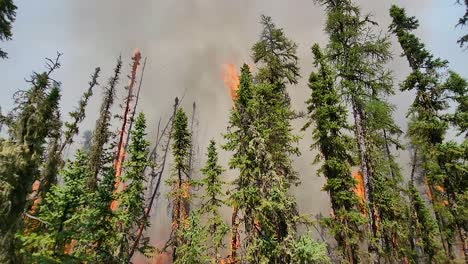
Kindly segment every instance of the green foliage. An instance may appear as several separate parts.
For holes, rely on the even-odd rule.
[[[401,86],[401,90],[411,90],[416,92],[416,97],[410,110],[411,120],[409,125],[408,132],[411,142],[415,149],[415,160],[421,160],[420,165],[422,176],[427,182],[427,186],[430,196],[446,258],[454,259],[454,246],[457,228],[463,241],[463,229],[457,227],[453,207],[454,198],[458,190],[454,189],[454,183],[457,184],[457,177],[453,175],[453,171],[447,169],[447,163],[451,165],[454,147],[452,143],[444,144],[445,134],[449,127],[449,121],[459,128],[461,133],[466,133],[466,126],[462,120],[465,114],[467,82],[454,72],[447,72],[448,62],[434,57],[425,47],[423,43],[411,32],[419,27],[417,18],[407,16],[404,9],[393,5],[389,12],[393,20],[390,29],[397,37],[412,70],[410,74]],[[434,243],[430,245],[424,245],[427,258],[432,259],[436,258],[435,254],[441,250],[434,250],[441,247],[434,240],[422,238],[428,243]],[[447,114],[451,101],[459,104],[454,114]],[[427,230],[428,225],[421,225],[423,235],[435,230]],[[428,216],[426,212],[417,210],[419,206],[411,205],[416,208],[415,214],[423,214]],[[412,201],[417,203],[417,198],[413,196]]]
[[[145,184],[144,169],[151,164],[148,159],[149,149],[149,142],[145,140],[146,132],[146,121],[143,113],[139,113],[134,124],[134,128],[131,132],[131,142],[129,146],[129,158],[124,164],[124,173],[120,181],[126,186],[116,197],[119,202],[118,207],[115,213],[116,215],[115,219],[118,230],[118,238],[121,242],[119,253],[120,258],[130,261],[129,251],[128,247],[133,241],[134,234],[144,219],[143,219],[145,203]],[[149,223],[145,223],[146,228]]]
[[[317,2],[324,5],[327,11],[327,20],[325,30],[329,36],[329,42],[326,52],[328,60],[336,72],[336,88],[340,99],[344,99],[351,111],[354,121],[354,139],[357,159],[364,182],[368,229],[371,235],[366,242],[371,252],[371,258],[385,257],[387,261],[392,262],[400,261],[407,255],[407,227],[405,223],[407,218],[405,201],[400,195],[402,179],[392,153],[393,146],[400,147],[397,138],[401,133],[400,129],[396,126],[392,118],[393,106],[387,102],[387,97],[393,94],[393,78],[391,72],[385,68],[387,62],[391,59],[390,44],[388,36],[375,33],[377,24],[369,15],[363,15],[359,7],[353,1],[345,0],[318,0]]]
[[[58,106],[60,98],[60,92],[59,83],[51,80],[49,74],[61,65],[57,63],[46,72],[40,74],[34,73],[30,82],[32,86],[28,91],[21,91],[17,94],[15,110],[10,114],[10,119],[8,123],[11,139],[1,141],[0,152],[0,205],[2,209],[0,216],[0,263],[11,263],[14,259],[14,235],[21,221],[21,217],[26,207],[27,201],[27,196],[31,191],[32,182],[39,178],[41,168],[48,139],[56,137],[60,122],[58,112]]]
[[[225,204],[225,199],[222,190],[222,185],[225,183],[219,178],[224,170],[218,163],[218,156],[216,148],[216,144],[214,140],[211,140],[208,149],[207,155],[208,159],[205,166],[201,171],[205,177],[200,181],[205,190],[205,193],[202,198],[202,205],[200,209],[200,214],[207,217],[207,224],[206,229],[210,237],[206,241],[211,241],[209,244],[211,263],[219,263],[219,252],[224,245],[223,241],[229,228],[222,218],[219,212],[220,207]]]
[[[329,258],[327,254],[327,245],[323,243],[319,243],[311,239],[310,235],[306,234],[300,236],[297,240],[293,242],[290,246],[292,250],[292,254],[291,263],[303,264],[312,263],[331,263]]]
[[[309,87],[311,91],[311,97],[307,102],[309,119],[303,130],[313,124],[315,125],[312,135],[314,142],[311,148],[317,148],[320,152],[315,159],[315,163],[323,159],[323,164],[318,172],[326,177],[327,181],[323,189],[329,193],[334,214],[331,218],[323,220],[325,225],[335,237],[343,257],[352,264],[359,261],[359,245],[364,235],[361,226],[366,222],[359,210],[360,202],[353,190],[356,184],[351,174],[352,155],[348,152],[352,145],[352,139],[344,132],[350,128],[347,122],[347,110],[341,102],[338,92],[335,87],[335,75],[320,47],[316,44],[311,48],[315,58],[315,67],[319,67],[317,72],[312,72],[309,78]]]
[[[89,165],[92,173],[88,181],[88,184],[91,189],[96,189],[97,185],[98,175],[103,162],[104,150],[112,134],[110,130],[110,124],[112,116],[111,109],[114,101],[116,86],[118,83],[122,65],[121,57],[119,55],[113,76],[109,79],[108,84],[105,90],[103,100],[101,105],[100,114],[95,126],[95,130],[94,130],[89,153]]]
[[[177,230],[178,234],[177,235],[183,242],[177,249],[176,253],[176,257],[173,263],[176,264],[183,264],[188,263],[199,264],[208,263],[210,259],[209,258],[206,253],[208,248],[203,243],[207,236],[206,231],[200,224],[200,215],[196,212],[192,212],[188,218],[187,224]]]
[[[43,227],[35,230],[30,233],[27,231],[19,236],[21,241],[21,248],[20,253],[28,263],[57,263],[66,262],[75,259],[76,263],[82,256],[73,254],[69,255],[65,253],[66,246],[71,244],[72,240],[81,241],[82,227],[81,222],[90,198],[90,194],[86,187],[86,181],[89,173],[87,165],[86,153],[78,151],[73,162],[70,162],[62,172],[63,180],[63,185],[54,185],[46,196],[40,207],[38,218],[41,219]]]
[[[468,23],[468,0],[457,0],[457,3],[462,5],[464,5],[459,2],[464,1],[465,11],[464,15],[460,18],[459,19],[457,26],[465,27]],[[456,42],[461,46],[459,47],[463,47],[468,41],[468,34],[467,34],[463,36]]]
[[[296,54],[297,45],[286,37],[282,29],[275,26],[270,17],[262,15],[261,18],[261,23],[263,26],[263,30],[260,36],[260,40],[253,46],[252,51],[253,53],[252,57],[255,63],[259,63],[260,67],[256,79],[259,82],[266,82],[271,84],[280,85],[284,90],[284,83],[297,84],[299,76],[298,58]]]
[[[66,130],[64,134],[64,139],[61,145],[60,149],[60,153],[62,153],[65,147],[73,142],[73,137],[77,135],[79,131],[79,124],[83,121],[86,116],[86,112],[85,111],[89,101],[93,94],[94,87],[98,85],[97,79],[101,70],[98,66],[91,77],[91,81],[89,82],[89,86],[87,90],[83,93],[82,97],[79,102],[77,109],[69,113],[70,117],[72,118],[72,122],[66,122],[65,124]]]
[[[172,151],[174,163],[172,173],[170,178],[165,182],[171,189],[169,193],[169,197],[172,201],[172,235],[171,239],[172,243],[172,254],[174,262],[178,261],[179,252],[178,254],[179,247],[184,247],[186,242],[184,239],[182,230],[186,227],[190,209],[190,202],[191,198],[190,193],[190,186],[193,185],[193,181],[189,177],[189,163],[191,144],[191,135],[188,129],[188,120],[186,114],[182,109],[178,109],[173,120],[173,132],[171,136],[172,144]]]
[[[13,0],[2,0],[2,2],[0,2],[0,40],[2,41],[11,40],[12,34],[11,30],[12,28],[12,24],[15,20],[17,7],[14,3]],[[7,58],[7,53],[0,49],[0,58]]]

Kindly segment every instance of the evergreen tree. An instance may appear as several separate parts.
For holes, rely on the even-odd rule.
[[[26,91],[19,92],[16,99],[17,105],[10,115],[9,130],[11,136],[10,140],[1,141],[0,152],[0,263],[11,263],[15,261],[14,244],[14,235],[20,225],[22,214],[26,208],[27,196],[31,191],[31,187],[34,181],[38,179],[48,139],[56,133],[57,120],[54,114],[58,112],[58,107],[60,96],[60,89],[58,83],[50,79],[50,74],[61,65],[58,63],[59,55],[56,61],[48,65],[49,71],[39,74],[35,73],[30,81],[32,87]]]
[[[37,228],[32,233],[27,232],[20,236],[21,242],[21,248],[20,252],[26,262],[31,263],[56,263],[60,262],[73,263],[77,263],[81,260],[85,260],[85,256],[80,256],[77,251],[70,253],[70,246],[81,239],[81,232],[80,228],[84,210],[88,205],[90,194],[86,187],[88,172],[86,152],[78,151],[75,156],[75,161],[69,162],[61,174],[63,177],[63,184],[59,185],[53,185],[40,207],[38,218],[41,222],[43,228]]]
[[[92,172],[89,172],[88,176],[87,187],[90,191],[91,195],[88,201],[88,206],[83,214],[82,226],[80,228],[82,236],[79,242],[74,246],[74,252],[85,255],[88,261],[92,263],[113,263],[126,262],[122,259],[119,259],[117,252],[121,243],[115,228],[115,221],[116,215],[112,210],[110,204],[116,199],[115,194],[115,171],[112,162],[114,158],[115,148],[111,147],[103,150],[103,164],[100,168],[102,177],[98,185],[95,190],[89,188],[89,178]],[[91,157],[88,154],[88,159]]]
[[[228,227],[223,220],[219,212],[220,207],[225,204],[224,197],[222,190],[222,185],[225,183],[219,178],[224,170],[218,163],[218,154],[216,148],[216,144],[214,140],[211,140],[208,149],[207,155],[208,159],[205,166],[201,171],[205,177],[201,181],[202,184],[205,190],[205,194],[202,198],[202,205],[200,211],[202,215],[207,217],[207,226],[209,237],[210,258],[212,263],[219,263],[220,255],[219,257],[220,251],[224,245],[223,242],[225,236],[228,230]]]
[[[177,249],[176,254],[176,258],[173,263],[176,264],[183,264],[187,263],[200,264],[208,263],[210,259],[205,252],[209,249],[203,243],[206,238],[207,233],[200,223],[200,216],[198,212],[192,212],[188,218],[186,224],[180,227],[181,228],[175,231],[179,234],[175,235],[180,238],[185,243],[180,244]]]
[[[260,40],[252,47],[253,55],[253,59],[255,63],[259,63],[261,66],[256,77],[256,81],[278,85],[281,92],[285,88],[284,84],[287,82],[291,84],[297,84],[298,80],[298,77],[300,77],[298,63],[298,58],[296,54],[297,44],[287,38],[284,34],[283,29],[276,27],[270,17],[262,15],[261,18],[261,23],[263,26],[263,30],[260,36]]]
[[[188,129],[188,120],[186,114],[182,109],[178,109],[173,121],[172,148],[172,152],[174,161],[173,170],[171,177],[167,182],[171,189],[171,191],[169,195],[172,200],[172,254],[174,262],[178,261],[178,249],[186,242],[184,238],[182,230],[190,224],[187,221],[190,211],[190,191],[191,179],[188,178],[189,162],[191,139],[190,133]]]
[[[83,93],[82,97],[79,102],[77,109],[69,113],[70,117],[72,118],[72,122],[66,122],[65,124],[66,130],[64,134],[64,138],[61,144],[59,153],[61,154],[67,145],[73,144],[73,137],[79,133],[79,124],[83,121],[86,116],[86,107],[89,101],[93,94],[93,90],[98,84],[99,86],[97,79],[99,78],[99,74],[101,70],[98,66],[94,72],[89,83],[88,89]]]
[[[459,19],[457,26],[465,27],[468,23],[468,0],[457,0],[457,3],[465,6],[465,12],[463,16]],[[459,43],[460,47],[463,47],[468,40],[468,34],[467,34],[463,36],[456,42]],[[464,3],[461,3],[462,2]]]
[[[450,157],[442,158],[449,153],[439,152],[443,147],[444,138],[449,125],[449,121],[453,120],[463,130],[463,121],[458,123],[457,119],[463,116],[466,98],[467,83],[454,72],[449,71],[448,78],[445,78],[448,62],[434,57],[425,47],[423,43],[411,32],[419,27],[418,20],[414,17],[408,17],[404,9],[393,5],[389,12],[393,20],[390,29],[396,35],[403,50],[403,54],[407,59],[412,71],[400,87],[404,91],[408,90],[416,92],[416,97],[409,111],[410,119],[408,134],[414,150],[414,162],[420,161],[418,165],[412,164],[421,171],[421,177],[427,184],[428,191],[433,207],[446,257],[453,259],[455,257],[453,248],[456,231],[456,225],[453,204],[446,204],[455,193],[451,181],[457,179],[449,176],[444,163]],[[449,106],[450,98],[454,98],[459,104],[456,114],[448,118],[446,112]],[[437,257],[430,248],[437,248],[439,245],[433,244],[424,252],[430,261]],[[411,180],[415,178],[416,169],[412,170]],[[427,236],[429,231],[423,230],[422,234]],[[411,185],[415,185],[412,180]],[[415,214],[419,213],[415,209]],[[439,258],[440,261],[446,261]]]
[[[0,2],[0,40],[2,41],[11,40],[12,34],[11,30],[12,28],[12,24],[15,20],[17,7],[14,3],[13,0],[2,0],[2,2]],[[0,49],[0,58],[7,58],[7,53]]]
[[[319,67],[317,72],[312,72],[309,78],[309,87],[312,93],[308,102],[308,111],[310,119],[303,129],[315,124],[313,135],[314,143],[311,148],[317,148],[321,153],[315,157],[315,161],[324,160],[319,172],[328,179],[323,189],[329,193],[332,205],[333,215],[325,220],[325,224],[334,236],[340,249],[342,257],[349,263],[358,263],[360,252],[359,246],[364,234],[361,227],[365,222],[365,218],[360,214],[360,200],[353,191],[356,183],[351,173],[352,157],[348,150],[352,148],[352,139],[345,133],[352,128],[347,123],[347,111],[341,100],[335,85],[335,75],[320,47],[316,43],[312,49],[315,59],[315,67]]]
[[[143,218],[144,213],[145,199],[144,195],[145,191],[145,185],[144,169],[151,164],[148,159],[149,149],[149,142],[145,140],[146,121],[143,113],[139,113],[136,119],[134,129],[130,132],[131,136],[131,142],[129,146],[129,159],[125,162],[124,167],[125,172],[121,178],[121,182],[126,186],[122,191],[117,194],[118,208],[115,212],[118,230],[118,236],[121,243],[119,251],[119,258],[128,262],[130,261],[129,250],[129,246],[133,244],[133,238],[135,231],[140,225],[142,221],[146,221]],[[144,226],[148,226],[147,222]]]
[[[91,189],[96,189],[98,179],[98,175],[103,164],[103,155],[104,149],[112,133],[110,130],[110,122],[112,117],[111,110],[114,100],[116,87],[118,83],[122,65],[121,57],[119,55],[113,76],[109,79],[108,84],[105,90],[103,100],[101,106],[99,118],[96,122],[95,130],[94,130],[89,153],[89,163],[91,174],[88,183]]]
[[[377,24],[371,20],[369,15],[363,16],[359,7],[349,0],[317,0],[326,7],[327,19],[325,30],[328,34],[330,41],[328,45],[327,54],[330,62],[336,70],[338,82],[337,86],[340,96],[351,109],[354,122],[354,131],[358,162],[364,181],[370,237],[368,243],[372,258],[384,257],[389,262],[401,261],[407,254],[407,242],[406,207],[400,193],[401,187],[399,186],[401,179],[399,172],[391,152],[391,146],[400,147],[395,138],[400,133],[391,116],[393,108],[386,100],[388,96],[393,94],[393,86],[391,73],[383,66],[391,59],[390,44],[387,36],[381,36],[374,33],[374,29]]]
[[[233,210],[231,221],[231,226],[230,251],[228,260],[232,263],[236,263],[240,260],[237,251],[240,246],[239,226],[240,224],[240,207],[248,213],[252,210],[251,205],[245,203],[247,195],[247,188],[255,188],[251,185],[252,179],[250,172],[250,167],[248,167],[248,154],[250,138],[249,128],[252,120],[248,114],[247,109],[253,96],[253,78],[250,72],[248,65],[244,64],[241,69],[240,82],[237,92],[237,96],[232,109],[229,123],[228,132],[225,136],[227,142],[223,147],[227,150],[234,152],[230,161],[229,165],[231,169],[239,168],[239,174],[233,183],[235,189],[234,190],[228,201]]]

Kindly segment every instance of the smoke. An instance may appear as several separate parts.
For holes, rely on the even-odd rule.
[[[313,68],[310,48],[313,43],[326,44],[327,37],[323,32],[325,17],[323,7],[314,4],[314,0],[237,0],[233,1],[187,0],[143,0],[135,1],[113,0],[98,0],[65,1],[53,0],[49,4],[51,18],[35,18],[39,21],[49,21],[47,30],[57,30],[48,37],[55,40],[58,44],[47,46],[52,50],[64,51],[63,69],[57,74],[57,80],[63,80],[64,100],[62,107],[65,112],[71,109],[86,86],[87,78],[97,64],[103,68],[100,83],[104,84],[114,65],[116,57],[121,54],[128,65],[134,48],[139,48],[143,56],[148,59],[139,107],[147,116],[152,136],[159,117],[168,118],[175,96],[183,97],[182,105],[190,112],[192,102],[196,102],[199,122],[197,143],[201,151],[196,163],[201,164],[205,161],[204,151],[212,137],[219,143],[224,143],[221,133],[225,132],[230,108],[232,104],[223,82],[222,73],[224,64],[233,64],[239,67],[244,63],[253,64],[250,57],[252,44],[257,40],[261,30],[259,22],[261,14],[269,15],[278,26],[284,28],[286,35],[299,45],[298,53],[300,60],[302,78],[298,85],[289,88],[294,110],[305,111],[305,101],[309,94],[306,84],[308,75]],[[328,216],[329,206],[327,194],[321,191],[325,179],[316,176],[317,165],[310,165],[315,155],[309,148],[311,144],[310,131],[298,132],[303,138],[300,142],[301,156],[294,159],[303,184],[294,190],[301,212],[314,215],[320,212]],[[371,12],[385,33],[389,21],[388,10],[392,2],[406,7],[410,14],[418,15],[420,11],[430,4],[430,0],[403,0],[385,1],[363,0],[358,2],[365,12]],[[167,215],[165,194],[163,193],[152,221],[151,240],[160,243],[168,236],[170,221]],[[398,105],[394,116],[402,127],[405,123],[404,116],[411,99],[406,92],[391,99]],[[95,97],[91,103],[87,120],[81,129],[93,127],[100,99]],[[396,70],[397,81],[407,74],[407,63],[396,57],[389,67]],[[19,8],[19,15],[35,13],[25,4]],[[221,152],[222,166],[227,167],[228,155]],[[26,76],[30,68],[39,69],[35,63],[34,67],[27,67],[19,76]],[[41,55],[33,60],[54,54],[39,53],[40,46],[34,50]],[[305,120],[298,120],[293,123],[298,128],[302,127]],[[235,173],[228,171],[226,177],[231,180]],[[30,40],[19,35],[18,41],[26,42]],[[14,58],[16,49],[10,48],[10,56]],[[394,53],[397,57],[402,52],[396,47]],[[127,80],[122,80],[120,86],[122,91]],[[22,23],[26,18],[18,17],[17,23]],[[129,65],[123,71],[129,74]]]

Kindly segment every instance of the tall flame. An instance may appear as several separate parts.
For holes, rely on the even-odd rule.
[[[235,100],[237,96],[237,91],[239,87],[240,82],[239,77],[239,75],[234,64],[225,64],[223,68],[223,78],[225,85],[226,86],[228,90],[228,94],[229,94],[232,100]]]
[[[365,205],[365,195],[364,180],[362,175],[360,171],[354,171],[353,173],[353,177],[356,181],[357,183],[354,189],[355,194],[359,197],[361,204],[361,212],[364,216],[366,214]]]

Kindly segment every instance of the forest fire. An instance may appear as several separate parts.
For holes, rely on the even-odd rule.
[[[235,100],[237,96],[237,90],[239,86],[240,81],[239,79],[239,75],[236,69],[234,64],[225,64],[223,68],[223,78],[225,85],[232,100]]]

